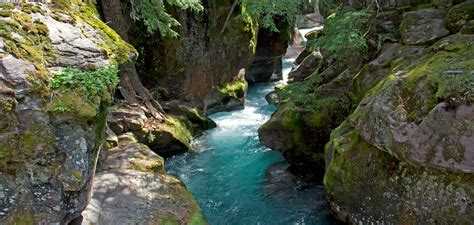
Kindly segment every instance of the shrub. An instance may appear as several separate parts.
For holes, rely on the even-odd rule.
[[[77,90],[82,90],[85,94],[86,99],[90,100],[97,96],[101,97],[105,97],[109,95],[115,88],[119,81],[118,76],[118,70],[117,66],[111,66],[109,67],[101,67],[94,71],[83,71],[71,68],[67,68],[64,70],[56,74],[53,78],[50,85],[53,90],[58,94],[62,94]]]
[[[368,27],[369,20],[372,14],[371,10],[363,9],[365,10],[353,11],[339,11],[332,14],[326,19],[324,30],[324,35],[314,40],[308,41],[307,45],[311,50],[320,47],[334,54],[335,59],[341,59],[349,53],[364,53],[367,47],[367,41],[365,34],[369,26]]]
[[[131,17],[135,20],[142,21],[146,25],[148,33],[153,33],[159,31],[162,36],[166,36],[177,37],[178,33],[172,29],[181,25],[180,23],[169,14],[166,10],[165,4],[164,0],[129,0],[132,6]],[[200,0],[167,0],[166,3],[170,5],[179,7],[183,10],[191,9],[194,10],[199,11],[203,10],[203,6],[200,4]]]

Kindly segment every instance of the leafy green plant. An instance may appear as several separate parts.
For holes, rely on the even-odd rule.
[[[296,18],[299,13],[299,9],[303,1],[301,0],[241,0],[241,4],[247,5],[249,14],[258,18],[261,26],[275,32],[279,31],[275,23],[275,18],[279,18],[292,24]]]
[[[65,112],[71,110],[69,109],[68,109],[66,105],[63,101],[59,101],[59,102],[56,107],[54,107],[53,111],[56,112]]]
[[[315,89],[320,85],[321,81],[321,76],[311,76],[309,79],[303,82],[299,82],[290,84],[282,88],[277,90],[277,94],[281,101],[286,102],[290,102],[298,106],[304,106],[309,108],[313,107],[317,104],[317,100],[313,94]]]
[[[200,4],[200,0],[166,0],[166,2],[163,0],[130,0],[132,7],[131,16],[134,20],[141,21],[145,24],[149,33],[153,33],[159,31],[162,36],[178,37],[179,35],[173,28],[181,26],[179,25],[181,24],[166,11],[166,3],[172,6],[176,6],[183,10],[187,10],[189,9],[197,11],[202,11],[204,7]]]
[[[79,89],[85,92],[86,98],[91,99],[97,96],[102,97],[106,95],[112,93],[119,81],[118,76],[118,70],[117,66],[111,66],[109,67],[101,67],[94,71],[83,71],[71,68],[67,68],[64,70],[56,74],[53,78],[50,85],[53,90],[57,93],[61,94],[70,92]]]
[[[363,53],[367,47],[367,43],[366,34],[369,20],[372,15],[372,11],[365,9],[357,11],[339,11],[332,14],[326,20],[324,28],[324,35],[314,40],[308,41],[307,45],[310,49],[314,49],[320,47],[333,53],[336,59],[341,59],[349,53]]]

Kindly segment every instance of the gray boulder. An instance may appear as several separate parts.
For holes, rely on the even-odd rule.
[[[442,9],[435,9],[429,8],[427,9],[422,9],[415,11],[411,11],[403,14],[403,19],[400,25],[400,31],[403,43],[407,45],[423,45],[432,43],[437,40],[450,34],[449,30],[445,26],[444,19],[447,14],[447,11]]]

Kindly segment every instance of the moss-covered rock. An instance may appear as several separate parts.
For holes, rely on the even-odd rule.
[[[456,5],[449,10],[445,20],[446,25],[449,30],[453,33],[461,31],[463,33],[470,34],[474,34],[474,25],[472,21],[474,20],[474,2],[467,2]]]
[[[445,38],[432,45],[428,50],[417,50],[420,56],[391,61],[391,71],[367,92],[356,110],[346,119],[344,123],[331,133],[331,138],[325,149],[327,170],[324,179],[325,188],[333,210],[340,219],[353,223],[416,223],[467,224],[473,219],[473,177],[474,144],[471,140],[474,133],[473,121],[474,109],[471,103],[474,86],[472,74],[474,70],[472,60],[473,36],[456,34]],[[415,49],[402,47],[406,53]]]
[[[115,34],[117,40],[113,45],[104,34],[103,29],[91,25],[85,21],[99,21],[96,14],[82,13],[84,7],[93,8],[93,3],[80,1],[62,2],[69,7],[62,11],[56,9],[58,0],[50,4],[33,3],[25,4],[0,4],[3,13],[0,19],[0,153],[0,224],[67,223],[80,214],[87,203],[98,152],[103,142],[107,110],[112,98],[112,90],[105,91],[89,101],[79,89],[70,89],[68,93],[64,92],[59,93],[50,84],[53,79],[53,73],[63,70],[67,67],[75,67],[82,70],[96,69],[100,65],[112,65],[122,61],[112,54],[126,54],[123,59],[129,60],[128,52],[135,52],[131,46],[116,49],[109,54],[100,47],[100,43],[107,43],[110,48],[126,43]],[[100,22],[105,29],[105,24]]]
[[[191,142],[193,138],[202,134],[204,130],[212,128],[217,125],[198,110],[174,102],[170,102],[164,105],[167,114],[163,122],[152,117],[146,109],[138,105],[128,104],[114,105],[111,109],[108,118],[108,122],[109,126],[114,133],[118,135],[131,132],[138,142],[148,145],[153,151],[161,156],[166,157],[191,150]]]
[[[446,28],[444,23],[444,19],[447,13],[445,10],[439,9],[433,9],[430,8],[426,9],[422,9],[408,12],[403,14],[403,19],[400,25],[400,32],[403,43],[407,45],[419,45],[428,44],[448,35],[450,32]]]
[[[471,207],[474,195],[472,188],[474,176],[463,173],[414,165],[398,159],[365,141],[359,134],[358,130],[353,128],[349,119],[331,134],[331,140],[326,147],[326,155],[327,169],[324,179],[325,189],[332,208],[338,218],[344,221],[356,224],[379,223],[412,224],[425,223],[450,224],[468,224],[473,218],[473,208]]]

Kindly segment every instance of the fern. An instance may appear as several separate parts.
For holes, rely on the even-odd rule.
[[[250,15],[255,16],[260,19],[259,21],[261,26],[275,32],[279,31],[275,23],[274,19],[279,18],[284,20],[292,24],[296,18],[296,15],[299,14],[299,9],[304,0],[241,0],[241,3],[246,6],[248,6],[248,11]]]
[[[175,6],[183,10],[189,10],[202,11],[204,7],[200,4],[200,0],[166,0],[166,2],[163,0],[130,0],[132,7],[131,13],[130,15],[134,20],[141,21],[145,24],[149,33],[154,33],[158,30],[162,36],[178,37],[180,35],[173,29],[180,26],[181,24],[167,12],[165,4],[168,4],[172,6]]]
[[[368,10],[361,10],[359,11],[341,11],[334,13],[327,18],[324,29],[324,35],[317,39],[308,41],[307,45],[310,49],[314,49],[320,47],[333,53],[337,59],[341,59],[349,53],[357,52],[362,53],[367,49],[367,40],[364,34],[367,28],[369,20],[372,14],[372,12]]]

